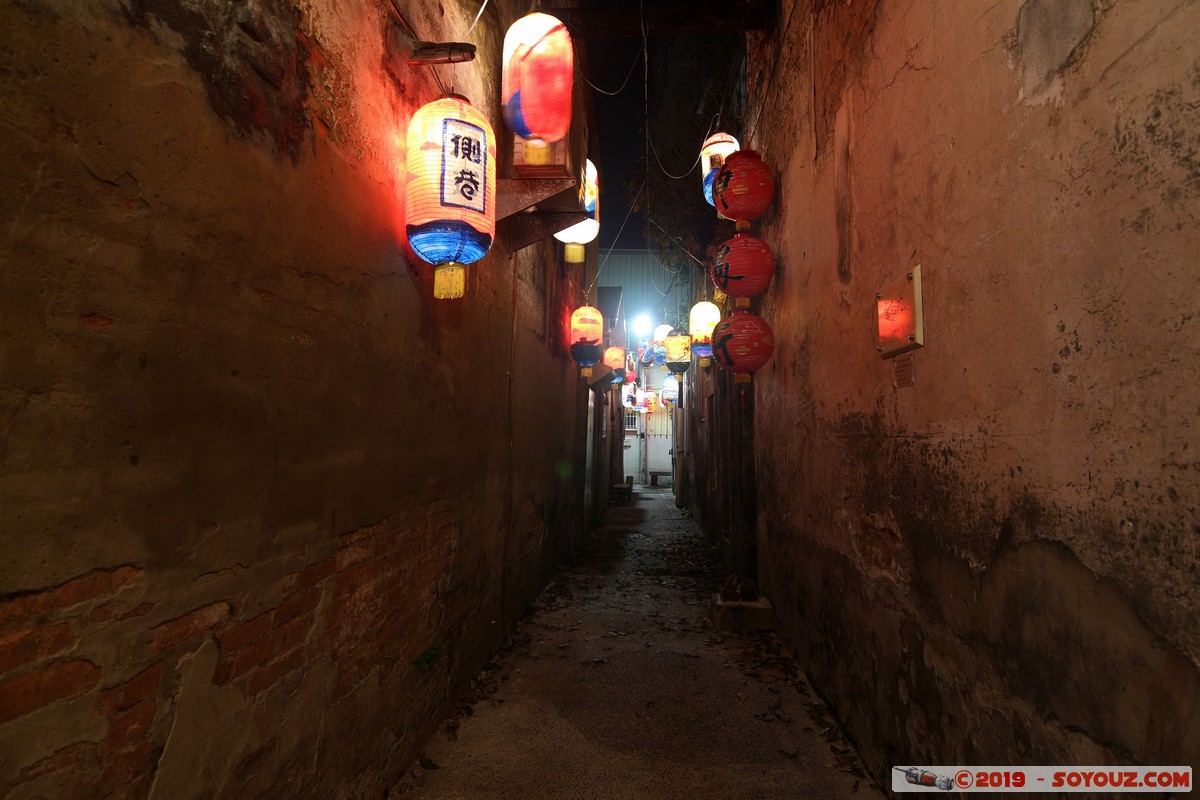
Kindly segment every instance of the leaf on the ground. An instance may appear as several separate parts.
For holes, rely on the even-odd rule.
[[[418,755],[418,762],[422,769],[429,770],[435,770],[439,769],[439,766],[425,755],[422,753]]]

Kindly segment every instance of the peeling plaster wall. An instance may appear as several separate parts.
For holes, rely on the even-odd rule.
[[[585,437],[586,396],[556,324],[579,299],[545,246],[510,254],[503,223],[490,256],[471,270],[465,301],[433,302],[431,269],[406,255],[399,192],[407,118],[439,93],[429,71],[390,62],[382,42],[393,17],[388,3],[294,0],[191,3],[30,1],[0,7],[0,157],[8,188],[0,197],[0,509],[0,797],[378,797],[393,784],[431,722],[493,651],[581,528]],[[470,39],[480,46],[476,64],[441,69],[500,130],[498,42],[523,7],[493,1]],[[478,4],[400,3],[416,31],[433,41],[462,39]]]
[[[760,578],[787,630],[884,786],[891,764],[1196,764],[1200,748],[1200,408],[1200,269],[1200,112],[1200,4],[1032,0],[985,3],[800,2],[779,30],[750,41],[751,142],[778,171],[780,193],[760,227],[779,255],[778,274],[759,307],[776,332],[775,356],[756,377],[755,436]],[[925,347],[915,352],[915,386],[894,389],[891,364],[875,353],[874,292],[920,263],[924,275]]]

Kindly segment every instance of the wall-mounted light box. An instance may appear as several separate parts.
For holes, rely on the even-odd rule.
[[[918,264],[906,275],[889,283],[876,293],[877,315],[878,351],[883,359],[888,359],[924,345],[921,279],[921,268]]]

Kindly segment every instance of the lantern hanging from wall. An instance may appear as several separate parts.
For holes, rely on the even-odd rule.
[[[630,367],[625,370],[625,374],[624,381],[627,383],[632,383],[636,382],[637,378],[636,369]]]
[[[665,365],[671,373],[681,374],[687,371],[691,363],[691,338],[688,334],[673,333],[664,340],[665,356]]]
[[[599,310],[590,306],[582,306],[572,313],[570,327],[570,351],[572,357],[581,368],[582,377],[590,377],[593,365],[601,359],[603,351],[603,317]]]
[[[775,191],[775,182],[771,170],[755,150],[740,150],[729,155],[715,177],[713,193],[715,206],[722,215],[746,223],[761,216],[772,202]]]
[[[513,132],[525,139],[525,162],[531,164],[547,164],[549,159],[549,143],[563,139],[571,126],[572,86],[574,68],[572,43],[567,29],[559,19],[543,13],[531,13],[518,20],[508,30],[505,36],[503,50],[502,98],[505,121]]]
[[[719,366],[736,373],[738,382],[749,382],[752,374],[763,366],[769,360],[774,344],[772,328],[762,318],[748,311],[738,310],[717,324],[713,332],[713,354]]]
[[[585,245],[596,239],[599,229],[599,217],[598,202],[599,198],[598,173],[592,161],[586,160],[582,187],[581,208],[588,218],[554,234],[555,238],[565,244],[564,258],[568,263],[579,264],[585,261]]]
[[[735,297],[737,308],[749,308],[749,298],[760,294],[765,291],[775,273],[775,256],[765,241],[749,234],[739,233],[719,246],[712,259],[710,275],[715,286],[730,296]]]
[[[407,136],[407,173],[405,187],[407,239],[417,256],[435,266],[434,297],[441,299],[462,297],[465,287],[465,266],[482,258],[490,248],[495,233],[495,137],[487,120],[462,96],[450,95],[427,104],[418,110],[410,120]]]
[[[618,384],[622,383],[625,378],[625,348],[618,346],[610,346],[604,352],[603,363],[612,369],[613,383]]]
[[[653,333],[653,341],[660,342],[664,341],[667,336],[671,335],[674,328],[670,323],[663,323],[656,326]]]
[[[662,386],[659,393],[659,398],[664,406],[672,406],[676,404],[678,400],[680,391],[679,383],[674,375],[667,375],[664,379]]]
[[[728,156],[737,151],[740,146],[736,138],[726,133],[719,132],[709,137],[703,142],[700,158],[703,191],[705,198],[709,205],[715,205],[713,193],[713,186],[716,175],[719,169],[724,163]]]
[[[707,367],[711,364],[712,348],[712,331],[721,318],[721,311],[713,302],[702,301],[695,304],[692,308],[689,315],[689,332],[691,340],[691,352],[697,356],[701,367]]]
[[[654,352],[653,351],[653,341],[650,339],[645,339],[640,344],[638,350],[638,360],[644,365],[649,365],[653,363]]]
[[[628,381],[622,390],[622,403],[625,408],[635,408],[635,399],[639,388],[634,381]]]

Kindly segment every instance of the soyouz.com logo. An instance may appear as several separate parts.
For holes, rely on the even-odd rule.
[[[1192,790],[1192,768],[1188,766],[1031,766],[1009,767],[984,766],[897,766],[892,769],[892,791],[897,792],[927,792],[968,791],[1006,793],[1073,792],[1162,792],[1185,793]]]

